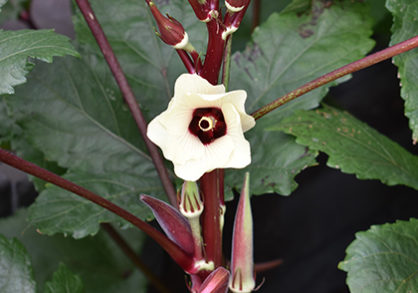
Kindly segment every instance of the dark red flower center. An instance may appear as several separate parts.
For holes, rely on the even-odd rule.
[[[194,135],[198,137],[203,144],[209,144],[218,138],[226,134],[227,128],[223,114],[220,108],[199,108],[194,110],[192,118],[188,128],[190,132]]]

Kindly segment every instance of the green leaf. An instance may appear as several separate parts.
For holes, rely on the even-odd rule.
[[[65,173],[65,169],[61,168],[54,163],[56,162],[47,161],[43,153],[39,150],[33,147],[26,139],[25,134],[17,124],[11,108],[8,104],[5,97],[0,96],[0,126],[0,145],[3,144],[9,146],[12,141],[11,149],[21,157],[42,167],[54,172],[55,173],[61,175]],[[35,177],[30,177],[34,184],[38,192],[44,189],[45,181]]]
[[[327,166],[340,169],[346,173],[354,174],[360,179],[379,179],[384,183],[390,185],[403,184],[418,189],[418,156],[414,156],[397,144],[364,123],[358,120],[349,114],[324,105],[324,108],[313,111],[300,111],[282,121],[274,129],[283,131],[296,136],[296,142],[313,150],[319,150],[329,155]]]
[[[114,1],[110,0],[90,0],[93,9],[105,32],[114,51],[117,56],[133,90],[136,94],[145,116],[149,120],[167,108],[169,101],[173,95],[173,88],[175,79],[186,70],[172,47],[162,42],[155,33],[156,25],[154,20],[145,1],[129,0]],[[191,7],[182,0],[171,0],[169,1],[159,1],[155,3],[163,14],[168,14],[181,22],[189,36],[190,41],[199,53],[204,54],[203,50],[206,46],[207,38],[206,25],[197,20]],[[95,41],[92,36],[82,16],[79,12],[75,20],[75,27],[78,42],[83,53],[101,57]]]
[[[12,128],[14,125],[12,121],[12,117],[10,117],[8,107],[5,101],[0,96],[0,125],[2,125],[2,127],[0,127],[0,143],[3,143],[10,140]]]
[[[45,288],[44,293],[80,293],[84,292],[83,284],[81,278],[77,275],[73,274],[65,265],[61,263],[58,270],[53,274],[53,279],[45,284]]]
[[[9,240],[1,234],[0,236],[0,292],[5,293],[11,293],[24,292],[26,293],[35,292],[36,285],[34,280],[30,258],[24,246],[16,239]]]
[[[36,226],[41,233],[51,235],[57,233],[71,234],[75,238],[82,238],[86,236],[96,234],[100,229],[100,224],[105,222],[114,223],[122,227],[127,227],[128,223],[116,215],[93,203],[69,192],[48,183],[46,188],[39,196],[36,201],[30,208],[29,218],[32,224]],[[100,176],[96,174],[84,173],[80,171],[76,173],[70,173],[63,177],[96,193],[142,218],[153,219],[152,214],[149,209],[139,202],[138,197],[140,193],[154,194],[159,188],[152,178],[150,180],[145,176],[139,177],[134,175],[118,173],[110,173]]]
[[[84,59],[64,58],[51,65],[39,64],[26,85],[17,89],[15,96],[8,97],[8,103],[14,111],[14,117],[23,129],[27,139],[35,149],[43,152],[46,162],[57,162],[61,168],[69,168],[66,178],[76,181],[102,196],[111,200],[142,218],[150,218],[151,212],[137,199],[140,192],[162,197],[163,192],[157,174],[141,140],[137,127],[118,92],[110,74],[97,75]],[[31,208],[31,218],[44,233],[50,234],[62,232],[78,238],[97,233],[100,222],[112,222],[126,227],[126,223],[119,218],[96,206],[53,186],[49,186],[38,198]],[[69,207],[66,212],[60,207]],[[22,151],[26,156],[32,153]],[[33,95],[37,97],[34,103]]]
[[[335,2],[328,8],[322,1],[315,1],[313,12],[309,14],[298,15],[294,13],[273,14],[266,22],[256,29],[252,37],[253,41],[244,51],[235,53],[232,58],[231,71],[231,89],[244,89],[248,92],[247,109],[251,112],[313,79],[364,56],[372,47],[374,43],[370,38],[372,21],[368,14],[367,5],[351,1]],[[296,186],[293,177],[306,167],[314,164],[314,154],[299,146],[289,136],[272,132],[266,133],[265,128],[270,125],[275,125],[298,109],[310,109],[318,106],[319,101],[327,94],[329,87],[348,78],[344,78],[315,90],[285,105],[262,118],[263,122],[258,121],[256,127],[246,135],[251,142],[253,161],[251,165],[246,171],[250,171],[252,180],[251,187],[255,193],[275,192],[288,195]],[[233,186],[239,187],[243,177],[242,172],[236,172],[227,178]]]
[[[239,178],[241,174],[241,185],[244,177],[244,173],[249,170],[252,172],[250,178],[251,193],[258,195],[268,192],[277,192],[283,195],[288,195],[297,187],[297,183],[293,179],[299,172],[308,167],[316,164],[315,159],[317,152],[295,143],[294,138],[283,133],[265,131],[264,129],[270,125],[267,120],[262,119],[257,122],[257,130],[252,130],[246,135],[250,142],[252,150],[252,164],[247,168],[242,170],[230,169],[225,170],[225,184],[228,192],[227,199],[232,198],[232,194],[228,191],[237,187],[239,183]]]
[[[312,5],[312,1],[310,0],[293,0],[290,4],[285,7],[282,12],[287,13],[300,13],[305,12],[309,9],[310,9]]]
[[[26,0],[8,0],[10,1],[4,0],[0,0],[0,25],[2,25],[5,21],[9,20],[13,20],[18,18],[20,12],[23,11]]]
[[[132,263],[106,233],[100,232],[95,236],[77,240],[60,235],[52,236],[41,235],[25,220],[27,215],[26,210],[21,210],[12,217],[0,220],[0,232],[10,238],[15,236],[24,244],[31,257],[38,288],[37,292],[44,292],[43,285],[51,279],[61,263],[65,264],[73,273],[80,276],[84,284],[85,292],[92,293],[109,293],[122,292],[126,293],[145,292],[146,279],[139,271],[135,269]],[[145,237],[136,228],[123,231],[119,231],[135,251],[139,252]],[[16,293],[25,291],[12,291]]]
[[[75,18],[79,47],[83,55],[83,59],[66,58],[58,60],[49,66],[37,65],[27,85],[18,88],[16,95],[7,101],[14,112],[13,116],[24,131],[26,138],[33,148],[42,152],[47,162],[57,162],[60,167],[69,169],[66,177],[76,180],[101,195],[114,201],[142,218],[150,218],[151,214],[138,200],[138,194],[145,193],[160,197],[163,193],[160,182],[135,123],[131,117],[109,70],[88,29],[80,15]],[[175,77],[185,70],[176,55],[175,50],[160,41],[154,33],[153,21],[144,2],[126,0],[117,2],[108,1],[91,1],[97,15],[138,97],[145,114],[151,117],[167,106],[171,93]],[[41,195],[31,210],[31,218],[44,233],[52,234],[62,232],[78,238],[97,233],[100,223],[109,221],[119,225],[126,226],[125,222],[106,211],[54,187],[48,187]],[[197,21],[191,8],[177,0],[171,2],[171,15],[182,20],[194,45],[199,48],[198,41],[206,37],[201,33],[206,25],[200,23],[196,26]],[[69,209],[65,212],[60,208],[61,204]],[[165,12],[168,5],[159,7]],[[82,207],[79,209],[70,208],[74,206]]]
[[[415,143],[418,139],[418,50],[415,49],[394,57],[393,61],[398,68],[398,75],[401,81],[401,95],[405,102],[405,114],[409,119],[409,125],[412,131],[412,138]],[[386,6],[393,15],[393,21],[391,43],[392,45],[416,36],[418,31],[418,2],[414,0],[386,0]]]
[[[3,5],[5,5],[7,0],[0,0],[0,13],[2,10]]]
[[[117,89],[109,73],[100,75],[92,70],[89,64],[82,59],[63,58],[50,65],[39,64],[32,74],[28,84],[18,88],[14,96],[6,98],[13,111],[13,116],[26,133],[32,144],[44,152],[48,160],[58,162],[62,167],[75,168],[103,173],[110,171],[125,171],[129,173],[139,170],[147,170],[152,166],[149,156],[143,151],[144,147],[135,124]],[[128,160],[127,164],[122,164],[124,159]]]
[[[386,224],[377,226],[373,226],[368,231],[356,233],[356,238],[347,249],[347,254],[345,260],[339,264],[339,268],[348,273],[347,282],[352,293],[410,293],[415,292],[418,287],[418,219],[410,219],[410,221],[398,221],[393,224]]]
[[[26,80],[25,76],[32,67],[33,63],[28,57],[34,58],[51,63],[54,56],[59,56],[70,55],[77,56],[78,54],[71,45],[68,38],[64,36],[56,34],[51,30],[32,30],[6,31],[0,30],[0,94],[10,94],[14,93],[13,85],[14,86],[24,83]]]

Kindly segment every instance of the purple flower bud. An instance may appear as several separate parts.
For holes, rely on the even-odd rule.
[[[190,44],[189,43],[188,36],[183,27],[182,24],[170,16],[163,16],[156,6],[153,1],[149,2],[149,7],[157,23],[159,31],[158,35],[165,43],[172,46],[177,49],[187,49]]]
[[[141,195],[140,197],[142,201],[148,205],[151,209],[156,219],[168,238],[174,242],[184,250],[187,254],[194,255],[194,241],[189,224],[185,218],[175,209],[173,207],[162,201],[146,195]]]
[[[228,288],[228,283],[229,273],[226,269],[222,267],[219,267],[209,275],[202,284],[200,288],[199,289],[198,293],[226,293]]]

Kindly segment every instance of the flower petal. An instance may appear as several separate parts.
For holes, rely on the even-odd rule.
[[[246,113],[244,104],[247,97],[246,91],[238,90],[226,93],[223,85],[214,86],[201,77],[194,74],[183,74],[177,80],[175,86],[175,93],[166,110],[151,121],[148,127],[148,137],[161,148],[165,158],[173,162],[175,174],[186,181],[196,181],[205,173],[217,168],[243,168],[251,162],[250,146],[243,133],[255,125],[255,119]],[[192,121],[195,110],[202,108],[218,108],[222,110],[226,126],[226,133],[207,143],[202,143],[199,137],[189,131],[189,126]]]
[[[198,158],[191,159],[183,164],[174,164],[174,170],[177,176],[185,180],[190,181],[196,181],[205,173],[217,168],[224,168],[230,159],[232,152],[234,148],[234,143],[232,139],[226,135],[218,139],[212,143],[206,146],[202,145],[204,148],[204,154]]]
[[[235,109],[234,105],[228,103],[223,105],[222,110],[224,114],[228,128],[227,132],[227,136],[233,141],[234,145],[234,150],[231,154],[228,161],[224,167],[227,168],[243,168],[251,163],[251,154],[250,145],[243,135],[241,123],[240,116],[236,109]]]
[[[247,97],[247,93],[243,90],[237,90],[226,93],[222,100],[223,104],[228,103],[232,103],[239,114],[241,119],[242,130],[245,132],[255,126],[255,120],[252,116],[247,114],[245,110],[245,102]]]
[[[205,79],[201,77],[196,74],[181,74],[176,81],[174,91],[174,98],[178,98],[190,93],[211,94],[216,94],[225,93],[225,88],[223,85],[219,85],[215,86],[211,84]]]

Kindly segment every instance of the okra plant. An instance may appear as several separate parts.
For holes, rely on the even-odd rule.
[[[391,58],[398,69],[402,96],[414,144],[418,137],[418,2],[413,0],[360,1],[334,0],[252,1],[248,0],[74,0],[73,15],[76,38],[71,40],[50,30],[0,30],[0,161],[30,174],[39,195],[30,207],[0,224],[0,272],[0,292],[145,292],[148,283],[160,292],[171,292],[170,284],[161,280],[141,262],[139,255],[144,234],[153,239],[185,273],[184,292],[204,293],[265,291],[257,275],[260,270],[280,265],[281,259],[259,264],[253,262],[253,220],[249,197],[267,193],[289,195],[296,187],[294,176],[315,164],[319,151],[328,155],[327,165],[363,179],[377,179],[387,185],[403,185],[418,190],[418,157],[343,110],[320,103],[330,88],[349,79],[350,74]],[[352,292],[418,292],[418,219],[371,227],[368,231],[358,233],[338,267],[347,273],[347,284]],[[379,13],[390,13],[393,18],[391,41],[386,49],[370,53],[375,43],[371,37]],[[223,245],[226,202],[239,195],[233,227],[231,251],[226,252]],[[3,18],[27,15],[27,1],[0,0]],[[261,6],[272,14],[259,24]],[[130,266],[128,259],[138,268],[123,276],[123,269]],[[251,19],[254,25],[252,34],[244,28]],[[233,45],[248,40],[244,50]],[[159,228],[147,223],[155,218]],[[26,215],[29,224],[18,224]],[[77,239],[57,238],[59,234]]]

